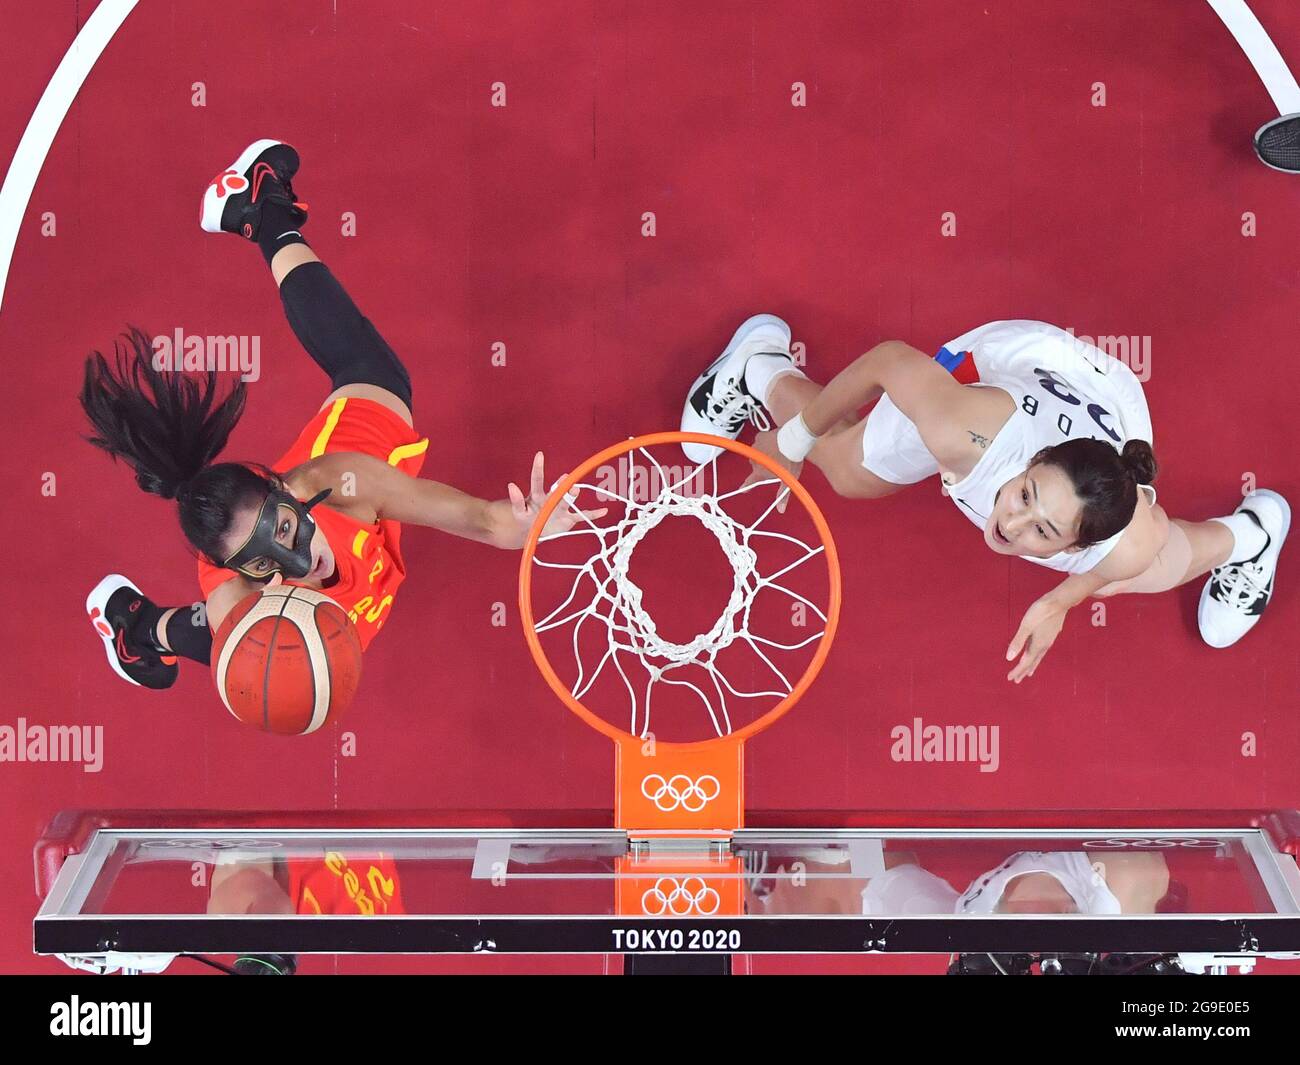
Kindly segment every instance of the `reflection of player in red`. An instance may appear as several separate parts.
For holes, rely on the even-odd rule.
[[[247,384],[241,375],[224,399],[219,394],[217,369],[198,351],[201,375],[158,363],[151,340],[138,330],[127,334],[113,361],[97,354],[88,360],[81,402],[94,430],[91,442],[130,465],[142,490],[176,501],[182,530],[197,555],[206,609],[157,607],[123,576],[109,576],[92,591],[86,607],[114,671],[131,683],[166,689],[177,677],[177,656],[209,663],[213,633],[237,602],[281,581],[324,592],[348,613],[364,649],[385,623],[407,568],[400,549],[401,524],[417,524],[507,549],[520,549],[546,495],[542,455],[536,455],[527,492],[510,483],[507,499],[489,502],[419,476],[430,441],[413,430],[411,383],[404,365],[301,236],[308,213],[290,187],[299,165],[297,152],[286,144],[267,139],[253,144],[204,193],[200,224],[206,231],[236,233],[258,244],[276,281],[288,320],[304,348],[329,376],[332,392],[273,468],[252,463],[214,462],[244,410]],[[549,531],[564,531],[581,518],[565,507],[550,520]],[[188,366],[192,361],[188,343],[173,359]]]
[[[382,852],[371,854],[348,854],[332,849],[319,858],[299,857],[249,860],[236,857],[213,866],[207,913],[218,914],[388,915],[404,914],[399,873],[393,857]]]
[[[337,851],[326,852],[324,861],[290,860],[286,863],[289,872],[290,896],[295,902],[296,912],[304,914],[360,914],[368,916],[404,913],[397,868],[391,856],[381,853],[371,856],[349,858]]]

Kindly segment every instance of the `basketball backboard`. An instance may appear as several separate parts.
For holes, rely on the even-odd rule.
[[[35,920],[35,949],[83,966],[155,970],[180,954],[817,954],[1116,952],[1196,955],[1227,959],[1300,956],[1300,878],[1295,859],[1300,818],[1295,812],[961,814],[959,828],[922,813],[750,813],[748,826],[718,839],[639,838],[591,811],[544,815],[420,813],[290,814],[65,813],[59,816],[36,848],[37,880],[44,902]]]

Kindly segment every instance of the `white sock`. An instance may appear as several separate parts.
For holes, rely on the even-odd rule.
[[[1231,564],[1241,563],[1250,559],[1261,552],[1267,543],[1267,537],[1264,531],[1245,513],[1235,513],[1229,516],[1209,519],[1224,524],[1233,534],[1235,543],[1228,561]]]
[[[789,373],[805,376],[802,371],[795,367],[791,358],[785,354],[762,353],[751,356],[745,365],[744,381],[747,391],[766,407],[768,393],[774,380],[779,377]]]

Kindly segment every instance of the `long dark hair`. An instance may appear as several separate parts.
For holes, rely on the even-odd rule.
[[[1128,440],[1120,452],[1104,441],[1080,437],[1041,450],[1032,459],[1030,465],[1052,465],[1066,474],[1082,504],[1079,532],[1074,546],[1084,548],[1102,542],[1126,528],[1136,510],[1138,486],[1153,483],[1157,472],[1157,465],[1151,445],[1143,440]]]
[[[245,409],[246,383],[240,378],[223,398],[215,368],[199,374],[159,369],[154,365],[152,340],[138,328],[130,327],[115,340],[112,361],[96,350],[86,360],[80,402],[95,432],[87,440],[133,468],[138,486],[146,492],[177,501],[181,526],[188,542],[214,564],[223,565],[223,540],[235,511],[244,505],[258,506],[269,490],[283,483],[268,467],[242,463],[213,463]]]

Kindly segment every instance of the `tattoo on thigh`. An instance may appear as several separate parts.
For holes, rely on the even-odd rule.
[[[982,449],[986,449],[989,444],[988,438],[972,431],[966,430],[972,441],[972,442]]]

